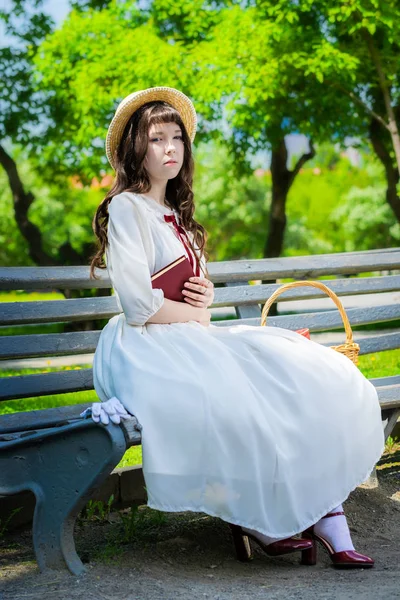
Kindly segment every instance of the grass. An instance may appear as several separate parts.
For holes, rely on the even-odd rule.
[[[12,327],[4,326],[0,326],[0,336],[23,335],[39,334],[56,333],[63,333],[65,328],[63,323],[50,323],[48,324],[35,324],[29,325],[29,324],[13,326]]]
[[[66,298],[62,293],[54,291],[48,292],[28,292],[16,290],[14,291],[0,292],[0,302],[19,302],[49,300],[62,300]]]
[[[367,379],[398,375],[400,374],[400,350],[392,350],[383,352],[361,356],[360,359],[359,367],[361,371]]]

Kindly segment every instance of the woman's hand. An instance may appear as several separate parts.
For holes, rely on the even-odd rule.
[[[182,292],[185,298],[185,301],[193,306],[200,308],[208,308],[212,303],[214,299],[214,285],[210,280],[198,277],[192,277],[184,284],[185,288]]]

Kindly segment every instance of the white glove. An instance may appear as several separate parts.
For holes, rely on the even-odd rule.
[[[82,412],[80,416],[85,417],[89,416],[91,414],[93,421],[97,423],[101,422],[102,424],[107,425],[110,421],[115,424],[119,424],[122,419],[129,419],[134,418],[126,410],[119,400],[115,397],[112,397],[111,399],[105,402],[101,402],[93,403],[91,408],[89,408]]]

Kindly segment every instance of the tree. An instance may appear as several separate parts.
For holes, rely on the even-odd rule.
[[[352,111],[346,110],[341,119],[356,123],[360,138],[369,138],[374,149],[385,169],[387,181],[386,200],[400,223],[400,197],[397,189],[400,169],[400,137],[399,133],[400,99],[399,73],[400,67],[400,6],[396,0],[281,0],[274,2],[267,0],[257,0],[257,5],[266,19],[277,19],[291,27],[296,27],[305,17],[314,16],[316,27],[312,54],[305,48],[292,55],[292,59],[307,80],[311,78],[320,83],[319,95],[323,97],[329,90],[335,92],[338,98],[347,97],[352,106]],[[331,115],[327,113],[328,120]]]
[[[158,37],[146,13],[139,11],[133,2],[124,4],[116,3],[101,11],[89,10],[81,11],[73,10],[60,28],[43,43],[35,59],[36,75],[36,85],[49,96],[56,96],[63,113],[62,119],[56,114],[51,125],[47,130],[46,143],[40,160],[53,172],[68,173],[72,170],[88,182],[102,172],[111,170],[105,155],[104,145],[106,132],[115,110],[117,102],[132,91],[167,84],[173,87],[182,88],[182,80],[179,65],[182,51],[179,45],[168,44]]]
[[[37,0],[33,8],[24,0],[13,0],[8,11],[2,9],[0,16],[5,25],[6,32],[12,40],[12,45],[0,47],[0,72],[5,85],[0,88],[0,101],[3,109],[0,114],[0,163],[5,170],[12,197],[15,220],[21,234],[26,241],[29,259],[40,265],[75,264],[86,263],[93,250],[93,244],[91,240],[82,245],[71,243],[71,239],[63,237],[55,247],[49,247],[44,235],[43,226],[39,226],[31,216],[35,198],[33,191],[26,184],[13,154],[17,154],[22,161],[29,158],[31,166],[35,165],[54,190],[54,171],[50,173],[49,166],[40,161],[39,149],[44,148],[46,131],[50,120],[54,122],[56,127],[57,120],[62,120],[63,110],[54,94],[46,97],[41,89],[34,83],[33,64],[41,43],[50,33],[54,24],[51,18],[42,11],[42,0]],[[62,188],[64,200],[69,194],[68,181],[65,175],[59,180],[59,196]],[[18,152],[18,146],[22,148],[24,152]]]
[[[39,127],[42,110],[39,92],[35,91],[32,84],[32,75],[31,63],[39,44],[50,31],[53,23],[49,17],[39,10],[31,14],[27,13],[24,0],[15,0],[8,11],[0,10],[0,18],[4,22],[6,34],[14,38],[15,45],[11,47],[6,46],[0,47],[0,76],[5,85],[0,87],[0,101],[2,108],[0,115],[0,163],[6,172],[13,197],[15,218],[21,233],[29,242],[29,255],[36,262],[40,263],[52,262],[42,247],[41,231],[28,219],[28,211],[34,199],[32,193],[26,191],[18,171],[17,165],[6,147],[7,139],[25,146],[34,144],[31,138],[34,127]],[[40,10],[41,1],[36,4]]]
[[[218,112],[220,119],[226,118],[231,130],[221,136],[227,139],[240,168],[249,169],[249,155],[261,150],[271,150],[272,196],[267,237],[264,249],[264,256],[279,256],[282,252],[286,222],[286,205],[289,192],[300,170],[315,154],[314,143],[333,136],[336,131],[331,122],[327,123],[320,117],[328,110],[334,115],[338,114],[338,101],[330,94],[317,100],[316,90],[305,87],[303,74],[298,72],[294,63],[286,59],[285,52],[292,54],[300,48],[312,47],[314,30],[318,31],[312,15],[302,20],[295,29],[289,29],[276,19],[265,19],[257,8],[250,6],[245,9],[238,6],[224,10],[219,22],[210,33],[207,40],[193,47],[192,55],[193,93],[201,107],[199,111],[207,113],[207,106]],[[288,165],[288,153],[285,136],[299,132],[306,134],[309,139],[309,149],[300,156],[291,169]]]
[[[344,143],[349,136],[365,137],[371,115],[354,110],[354,99],[350,93],[338,93],[338,81],[330,83],[332,76],[340,76],[340,82],[352,83],[360,69],[360,60],[356,55],[330,40],[325,26],[330,24],[322,3],[309,0],[247,3],[184,0],[177,5],[174,0],[154,0],[139,11],[135,2],[110,4],[100,12],[87,8],[72,12],[67,22],[44,43],[35,61],[40,89],[56,95],[64,111],[62,121],[50,131],[44,159],[55,168],[73,168],[90,177],[107,168],[103,147],[105,131],[115,109],[115,101],[133,90],[158,85],[169,85],[180,88],[194,99],[200,119],[199,141],[216,138],[227,143],[235,159],[235,169],[238,174],[251,172],[251,158],[258,151],[271,151],[272,197],[267,240],[264,249],[264,256],[278,256],[282,251],[286,219],[286,205],[289,192],[300,170],[314,155],[314,144],[329,139]],[[309,148],[289,169],[286,135],[297,132],[305,133],[309,140]],[[329,6],[341,7],[341,2],[332,0]]]
[[[61,182],[48,182],[48,177],[43,177],[34,163],[21,148],[13,147],[13,159],[18,165],[18,173],[26,188],[34,199],[29,208],[29,221],[41,234],[41,249],[45,256],[44,264],[59,265],[63,250],[68,243],[79,256],[79,263],[85,263],[85,250],[93,245],[93,234],[91,228],[92,217],[105,192],[99,184],[88,187],[82,186],[77,179],[71,177]],[[31,255],[29,243],[21,233],[14,216],[13,203],[13,196],[7,182],[7,176],[5,171],[0,170],[0,213],[3,217],[0,221],[0,264],[4,266],[24,266],[37,263]]]

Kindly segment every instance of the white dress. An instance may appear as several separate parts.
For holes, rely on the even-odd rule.
[[[282,538],[301,532],[347,498],[350,491],[366,479],[382,453],[384,441],[379,403],[375,389],[349,359],[294,332],[282,328],[239,325],[206,327],[194,321],[170,324],[145,324],[163,303],[163,291],[152,289],[150,275],[184,253],[183,246],[163,216],[175,212],[145,196],[126,192],[114,197],[109,206],[109,217],[107,263],[110,277],[123,313],[113,317],[102,331],[94,360],[94,388],[103,402],[116,395],[128,411],[136,415],[142,427],[143,467],[149,506],[164,511],[196,511],[219,517],[226,521],[254,529],[274,538]]]

